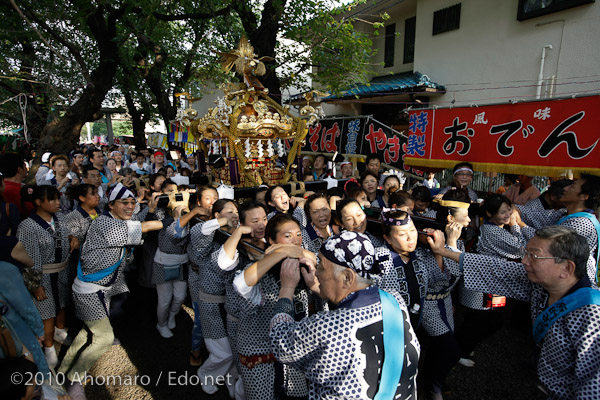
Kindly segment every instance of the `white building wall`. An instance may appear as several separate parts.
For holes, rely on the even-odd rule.
[[[404,38],[404,23],[405,19],[415,16],[416,12],[417,0],[380,0],[375,2],[371,1],[357,7],[352,12],[342,15],[346,18],[355,18],[354,26],[357,31],[367,34],[371,39],[376,53],[371,59],[373,71],[370,78],[387,74],[409,72],[413,70],[413,63],[403,64]],[[341,103],[323,103],[322,107],[326,116],[354,116],[361,115],[361,103],[343,102]],[[396,32],[401,32],[395,39],[394,53],[395,57],[394,66],[386,68],[382,65],[384,61],[385,27],[396,22]],[[379,35],[375,36],[372,23],[361,21],[381,22],[381,15],[386,12],[391,16],[388,20],[384,21],[384,27],[378,29]]]
[[[220,97],[224,97],[224,92],[219,88],[212,82],[206,82],[206,84],[202,91],[202,98],[196,101],[192,104],[192,108],[198,111],[198,117],[202,117],[207,114],[209,108],[215,107],[215,101]]]
[[[418,0],[417,5],[417,14],[414,70],[426,74],[434,81],[446,86],[447,94],[431,98],[431,104],[449,106],[454,99],[454,106],[505,102],[511,99],[535,100],[542,48],[546,45],[551,45],[553,49],[547,50],[543,76],[547,82],[552,75],[556,77],[554,96],[561,96],[600,90],[600,85],[597,81],[600,64],[600,6],[598,2],[523,21],[516,20],[518,0],[467,0],[459,1],[437,0]],[[460,29],[432,36],[433,12],[461,2]]]
[[[379,29],[379,36],[372,36],[373,47],[378,50],[372,61],[377,64],[374,69],[373,77],[394,73],[413,72],[413,63],[403,64],[404,44],[405,20],[416,15],[417,5],[417,0],[404,0],[403,2],[395,1],[393,6],[388,8],[384,7],[377,12],[376,16],[386,12],[391,16],[389,20],[384,21],[385,27]],[[386,26],[390,25],[396,23],[396,32],[401,33],[395,37],[394,50],[394,62],[392,67],[383,67],[385,51],[385,38]],[[369,26],[371,33],[373,30],[372,26]]]
[[[380,36],[372,36],[372,24],[356,22],[356,29],[371,35],[376,53],[371,60],[375,66],[373,76],[415,71],[428,75],[431,80],[445,86],[447,94],[430,96],[430,105],[449,106],[480,105],[494,103],[504,103],[510,100],[532,100],[536,98],[542,50],[547,44],[553,47],[546,50],[541,98],[600,93],[600,1],[522,21],[517,21],[518,0],[380,0],[374,2],[370,1],[344,16],[374,21],[385,11],[392,17],[384,22],[386,26],[394,22],[400,35],[395,39],[395,59],[393,67],[385,68],[380,65],[384,59],[385,27],[379,29]],[[434,11],[452,6],[461,2],[461,17],[459,29],[432,36]],[[416,15],[415,62],[403,65],[404,20]],[[325,114],[329,116],[348,116],[361,114],[360,102],[323,103]]]

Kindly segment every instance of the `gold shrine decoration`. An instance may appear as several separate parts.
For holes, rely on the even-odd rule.
[[[222,154],[227,160],[226,167],[213,172],[216,179],[228,184],[235,182],[239,185],[249,187],[258,185],[264,182],[270,185],[286,182],[291,178],[297,155],[308,130],[308,125],[317,121],[322,114],[321,109],[310,106],[311,99],[307,99],[307,105],[301,109],[301,114],[309,118],[309,122],[293,115],[289,111],[289,106],[282,106],[267,95],[268,91],[257,78],[267,71],[262,61],[273,61],[270,57],[257,58],[251,45],[246,39],[242,38],[237,49],[221,54],[223,68],[227,73],[233,69],[244,78],[244,84],[229,84],[223,88],[225,97],[215,100],[215,107],[209,109],[206,115],[191,124],[200,142],[208,139],[207,154]],[[284,140],[291,138],[294,142],[285,159]]]
[[[234,66],[238,74],[243,76],[244,81],[249,88],[264,89],[259,80],[254,77],[259,76],[263,76],[266,72],[266,67],[262,61],[274,61],[273,57],[265,57],[257,58],[257,54],[254,54],[254,49],[248,41],[245,36],[242,36],[238,45],[238,48],[229,52],[217,52],[222,58],[222,67],[225,72],[229,73]]]

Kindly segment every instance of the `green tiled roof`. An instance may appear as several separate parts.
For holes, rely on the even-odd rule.
[[[444,86],[431,81],[428,76],[417,72],[409,72],[404,73],[374,77],[368,84],[358,84],[343,93],[339,96],[330,96],[323,99],[325,100],[329,99],[344,98],[358,96],[365,96],[367,97],[375,95],[379,96],[389,94],[394,94],[397,92],[404,92],[421,91],[426,88],[436,89],[439,91],[445,91]]]

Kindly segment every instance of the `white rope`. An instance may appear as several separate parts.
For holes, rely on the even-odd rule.
[[[23,94],[20,94],[18,99],[19,105],[21,111],[21,115],[23,120],[23,130],[25,139],[28,144],[29,142],[28,134],[27,119],[26,113],[27,107],[27,95]]]
[[[28,144],[29,143],[27,123],[26,109],[27,107],[27,94],[21,93],[17,95],[5,100],[0,102],[0,106],[8,102],[17,99],[21,113],[21,115],[23,120],[23,124],[24,136]]]

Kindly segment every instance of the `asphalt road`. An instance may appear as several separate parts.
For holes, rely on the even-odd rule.
[[[229,399],[227,390],[222,386],[215,395],[210,396],[203,392],[196,377],[197,368],[189,367],[189,354],[193,312],[188,301],[178,316],[173,338],[167,339],[160,337],[156,329],[156,290],[130,285],[132,291],[125,305],[124,316],[113,321],[115,334],[122,344],[114,346],[98,360],[89,373],[93,378],[85,387],[87,397],[94,400],[109,399],[154,399],[158,400],[177,399]],[[544,395],[536,388],[537,382],[534,366],[534,345],[526,327],[507,322],[504,327],[479,345],[472,358],[476,364],[472,369],[457,364],[447,378],[449,392],[443,397],[447,400],[492,400],[545,399]],[[461,313],[459,308],[456,314],[457,325],[461,320]],[[425,399],[422,392],[418,399]]]

